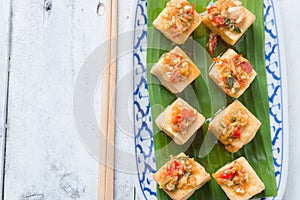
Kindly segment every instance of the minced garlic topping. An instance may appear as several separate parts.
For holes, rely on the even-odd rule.
[[[241,133],[241,128],[247,125],[249,117],[247,111],[243,109],[238,109],[226,114],[223,120],[223,121],[220,122],[220,127],[222,128],[222,132],[220,136],[220,138],[221,140],[231,142],[235,140],[236,139],[240,139]]]
[[[219,28],[226,28],[236,32],[240,33],[241,31],[239,27],[239,23],[241,23],[244,19],[246,14],[245,9],[240,1],[236,0],[219,0],[218,2],[207,8],[208,16],[214,26],[216,26]]]
[[[214,61],[219,72],[221,78],[226,86],[225,89],[227,93],[235,94],[240,90],[245,88],[247,84],[250,77],[250,75],[253,69],[252,65],[240,55],[236,55],[230,59],[215,58]]]
[[[195,162],[193,158],[189,158],[188,156],[182,156],[180,157],[175,157],[169,162],[167,164],[163,169],[160,175],[159,179],[161,180],[160,184],[160,188],[162,188],[172,192],[176,192],[179,189],[185,189],[195,187],[197,183],[197,180],[195,176],[197,172],[195,170]]]
[[[174,37],[178,37],[178,36],[187,32],[191,26],[193,22],[194,18],[194,4],[190,5],[191,4],[187,1],[177,0],[173,0],[167,3],[166,11],[163,16],[163,23],[165,27],[164,28],[171,31],[173,36]]]
[[[190,65],[189,61],[182,56],[171,52],[170,52],[166,54],[165,53],[163,60],[163,71],[168,81],[172,83],[176,83],[185,80],[190,74]]]
[[[247,171],[239,162],[235,161],[232,167],[230,167],[221,172],[216,180],[220,185],[222,185],[233,188],[236,193],[239,194],[245,194],[247,190],[249,181],[249,174]]]
[[[196,111],[192,110],[193,109],[181,108],[181,106],[177,104],[173,106],[172,111],[172,125],[171,123],[172,129],[173,131],[184,135],[185,134],[186,134],[188,128],[195,120],[197,116],[197,115]]]

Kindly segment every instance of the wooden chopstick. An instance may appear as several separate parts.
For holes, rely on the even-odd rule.
[[[112,5],[111,36],[111,54],[110,77],[110,90],[109,88],[110,95],[109,108],[108,135],[107,140],[108,144],[107,153],[107,159],[106,159],[108,166],[106,173],[106,183],[105,200],[114,200],[114,151],[115,129],[115,118],[116,86],[117,64],[117,48],[118,20],[117,15],[118,17],[118,0],[112,0]]]
[[[99,170],[98,195],[98,200],[113,200],[114,196],[114,160],[115,118],[115,95],[116,83],[117,61],[116,63],[117,55],[117,26],[118,0],[111,0],[106,2],[106,10],[108,11],[106,14],[106,38],[110,40],[110,46],[108,51],[109,61],[109,69],[103,74],[102,83],[101,122],[101,131],[104,135],[106,139],[105,141],[100,141],[100,157]]]

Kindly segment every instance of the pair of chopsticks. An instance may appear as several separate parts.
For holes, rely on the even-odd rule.
[[[107,55],[109,60],[109,64],[108,68],[104,73],[102,79],[102,86],[101,119],[101,132],[104,136],[105,140],[100,141],[100,155],[99,170],[98,193],[98,200],[114,200],[114,147],[115,121],[114,117],[115,105],[116,72],[117,62],[116,64],[117,54],[117,26],[118,0],[106,0],[106,13],[105,39],[110,40],[110,47]]]

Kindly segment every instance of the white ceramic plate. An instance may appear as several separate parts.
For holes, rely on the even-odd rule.
[[[288,162],[288,135],[287,84],[285,60],[284,50],[280,21],[276,7],[273,0],[264,0],[264,10],[265,32],[266,36],[265,41],[265,46],[266,68],[267,73],[270,115],[274,165],[277,184],[278,195],[267,199],[282,200],[286,186]],[[146,58],[147,36],[147,0],[138,0],[136,11],[134,45],[133,57],[134,61],[134,92],[133,97],[134,105],[135,141],[136,161],[140,188],[137,189],[138,196],[151,200],[156,199],[156,183],[151,176],[156,170],[152,126],[152,122],[148,92],[148,88],[146,74]]]

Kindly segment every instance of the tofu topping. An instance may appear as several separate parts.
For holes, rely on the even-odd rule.
[[[212,32],[213,33],[210,33],[208,42],[207,42],[206,46],[208,51],[211,56],[213,56],[214,55],[218,40],[218,35]]]
[[[194,8],[194,4],[190,5],[191,4],[187,1],[177,0],[173,0],[167,3],[166,12],[162,17],[163,18],[163,22],[161,23],[165,24],[165,29],[167,30],[171,30],[172,34],[173,37],[177,37],[188,32],[189,28],[192,26],[194,19],[194,13],[195,9]]]
[[[218,2],[211,6],[207,8],[207,11],[209,19],[211,20],[213,25],[221,29],[228,29],[235,32],[240,33],[241,33],[241,29],[240,31],[239,25],[244,19],[246,15],[245,12],[246,14],[244,7],[243,7],[241,2],[237,0],[219,0]]]
[[[194,174],[195,174],[195,162],[193,158],[189,158],[188,156],[176,156],[178,157],[173,157],[169,163],[164,167],[162,172],[160,176],[160,180],[162,180],[160,184],[160,188],[162,188],[171,192],[175,192],[179,189],[185,189],[195,187],[197,183],[197,180]]]
[[[217,182],[221,185],[222,185],[233,188],[235,192],[236,193],[242,195],[246,193],[248,187],[249,179],[249,174],[242,164],[241,164],[237,161],[235,161],[233,165],[234,166],[229,167],[221,172],[216,179]]]
[[[181,56],[183,55],[176,54],[173,52],[169,52],[164,55],[163,61],[162,66],[163,64],[163,73],[164,73],[167,80],[172,83],[176,83],[187,79],[190,74],[190,69],[191,65],[189,61]]]
[[[236,55],[229,59],[227,58],[214,58],[214,62],[216,62],[216,65],[220,75],[220,77],[225,85],[225,89],[228,94],[236,94],[239,90],[244,89],[247,85],[248,81],[253,70],[253,66],[245,59],[240,55]]]
[[[220,127],[222,128],[222,132],[220,136],[220,140],[223,141],[233,142],[234,140],[239,139],[240,139],[241,135],[241,128],[247,125],[248,123],[249,116],[246,110],[242,109],[238,109],[225,114],[223,121],[220,122]]]
[[[195,120],[197,116],[197,114],[195,110],[184,108],[182,109],[180,105],[178,104],[177,104],[173,106],[172,111],[172,125],[171,123],[172,129],[173,131],[179,133],[183,135],[186,134],[188,128]]]

